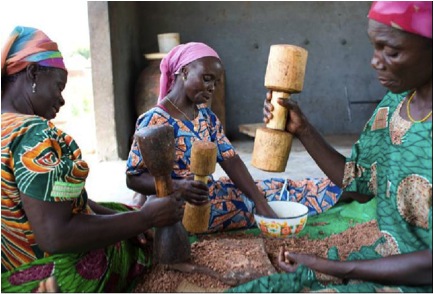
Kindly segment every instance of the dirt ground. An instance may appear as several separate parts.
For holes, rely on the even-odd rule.
[[[350,252],[359,250],[361,246],[372,245],[381,235],[375,220],[367,223],[356,225],[342,233],[333,235],[321,240],[310,240],[308,236],[280,239],[254,235],[243,232],[214,234],[200,236],[196,242],[192,244],[192,264],[209,268],[214,272],[199,273],[194,271],[186,272],[170,269],[161,265],[154,265],[143,277],[134,292],[221,292],[232,287],[266,275],[282,272],[277,264],[277,258],[281,245],[288,250],[295,252],[314,254],[325,258],[330,247],[337,247],[341,260],[346,260]],[[340,283],[339,279],[316,272],[316,277],[324,283],[335,282]]]

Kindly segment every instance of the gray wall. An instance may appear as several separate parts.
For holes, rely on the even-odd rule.
[[[355,101],[374,101],[380,99],[385,91],[379,84],[370,65],[372,50],[367,35],[367,13],[371,2],[207,2],[140,2],[141,38],[141,50],[146,53],[158,51],[157,34],[168,32],[180,32],[181,42],[200,41],[207,43],[220,54],[226,69],[226,116],[228,136],[233,139],[242,138],[238,130],[238,124],[262,122],[262,107],[265,96],[264,77],[270,45],[282,43],[297,45],[306,48],[309,53],[303,93],[293,95],[312,122],[324,134],[352,134],[360,132],[374,107],[374,103],[348,104]]]
[[[118,152],[120,157],[126,159],[128,155],[130,148],[136,120],[134,104],[134,90],[137,78],[143,67],[143,55],[140,49],[141,24],[139,17],[141,15],[136,12],[140,10],[139,2],[109,2],[109,18],[111,37],[113,65],[114,93],[116,111],[115,116],[117,137],[119,142],[118,147]]]
[[[270,45],[287,43],[304,47],[309,53],[303,93],[291,96],[297,100],[313,124],[325,135],[359,133],[375,107],[375,102],[382,98],[385,91],[379,84],[370,65],[372,49],[367,36],[367,13],[371,2],[304,2],[285,1],[281,2],[212,2],[208,1],[152,2],[148,1],[138,2],[109,1],[104,3],[108,7],[112,64],[113,86],[114,97],[100,97],[100,99],[113,99],[115,107],[115,128],[118,156],[123,159],[127,157],[136,118],[134,107],[134,87],[140,72],[147,64],[143,54],[158,52],[157,33],[180,32],[182,42],[199,41],[207,43],[217,51],[221,57],[226,70],[226,133],[231,140],[248,138],[238,131],[238,125],[261,122],[263,101],[267,90],[263,84]],[[100,17],[95,8],[93,14],[89,13],[89,20]],[[99,72],[95,67],[102,66],[92,62],[93,72]],[[94,89],[107,86],[103,84],[94,85]],[[99,52],[92,52],[92,59]]]

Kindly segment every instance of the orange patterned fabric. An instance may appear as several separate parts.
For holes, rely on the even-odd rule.
[[[84,182],[88,173],[88,166],[81,158],[81,152],[74,140],[68,135],[59,130],[50,122],[40,117],[20,114],[6,113],[2,115],[2,166],[1,194],[2,212],[2,225],[1,229],[2,237],[2,272],[43,257],[47,255],[37,245],[30,225],[23,208],[20,193],[44,201],[72,201],[72,213],[92,213],[87,205],[87,195],[84,189]]]

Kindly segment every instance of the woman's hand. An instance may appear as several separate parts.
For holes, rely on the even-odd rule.
[[[200,181],[194,181],[193,176],[183,179],[177,180],[173,180],[174,191],[180,191],[181,194],[185,201],[197,206],[206,205],[209,201],[209,190],[206,184]]]
[[[143,246],[153,241],[154,237],[154,231],[153,229],[149,229],[143,233],[139,234],[136,238],[138,242],[141,246]]]
[[[144,204],[140,209],[143,213],[152,226],[149,227],[161,227],[171,225],[181,220],[183,215],[183,203],[180,191],[176,191],[170,195],[163,197],[157,197],[154,195],[149,196]]]
[[[297,104],[294,100],[282,98],[278,100],[279,105],[285,107],[288,111],[288,116],[286,126],[286,131],[298,136],[307,132],[309,127],[309,124],[307,119],[301,111]],[[264,116],[263,121],[267,124],[273,117],[273,113],[274,107],[271,102],[272,96],[272,92],[268,91],[266,95],[266,99],[264,101],[264,105],[263,112]]]
[[[286,249],[282,246],[279,253],[278,260],[278,266],[283,270],[287,272],[295,272],[300,264],[306,265],[308,268],[310,264],[315,263],[315,261],[319,258],[313,255],[312,255],[293,253],[284,250]]]
[[[262,201],[259,203],[255,203],[256,207],[256,211],[255,213],[262,216],[275,218],[279,217],[276,214],[268,204],[268,203],[264,198],[264,201]]]

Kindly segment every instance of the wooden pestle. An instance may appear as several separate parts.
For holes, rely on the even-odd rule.
[[[196,141],[192,144],[190,168],[191,172],[194,173],[194,180],[201,181],[207,184],[209,175],[213,173],[215,170],[217,158],[217,147],[214,142]],[[200,206],[191,204],[187,202],[185,207],[183,220],[182,221],[184,226],[189,233],[203,233],[208,230],[211,207],[210,203]]]
[[[173,188],[171,174],[175,158],[175,144],[173,127],[168,125],[156,125],[144,128],[136,132],[135,137],[144,162],[147,168],[154,179],[157,197],[165,197],[173,192]],[[161,264],[172,264],[185,262],[191,259],[191,248],[187,232],[180,221],[173,225],[164,227],[156,228],[155,232],[153,248],[156,261]]]
[[[270,50],[269,57],[265,77],[265,87],[273,92],[271,102],[274,107],[273,113],[273,117],[264,128],[259,128],[256,132],[253,152],[252,157],[252,165],[262,170],[274,172],[282,172],[285,170],[292,144],[292,135],[285,131],[286,122],[288,113],[286,109],[277,103],[279,97],[289,99],[292,93],[298,93],[302,91],[308,54],[306,50],[297,46],[281,44],[283,45],[271,45]]]

